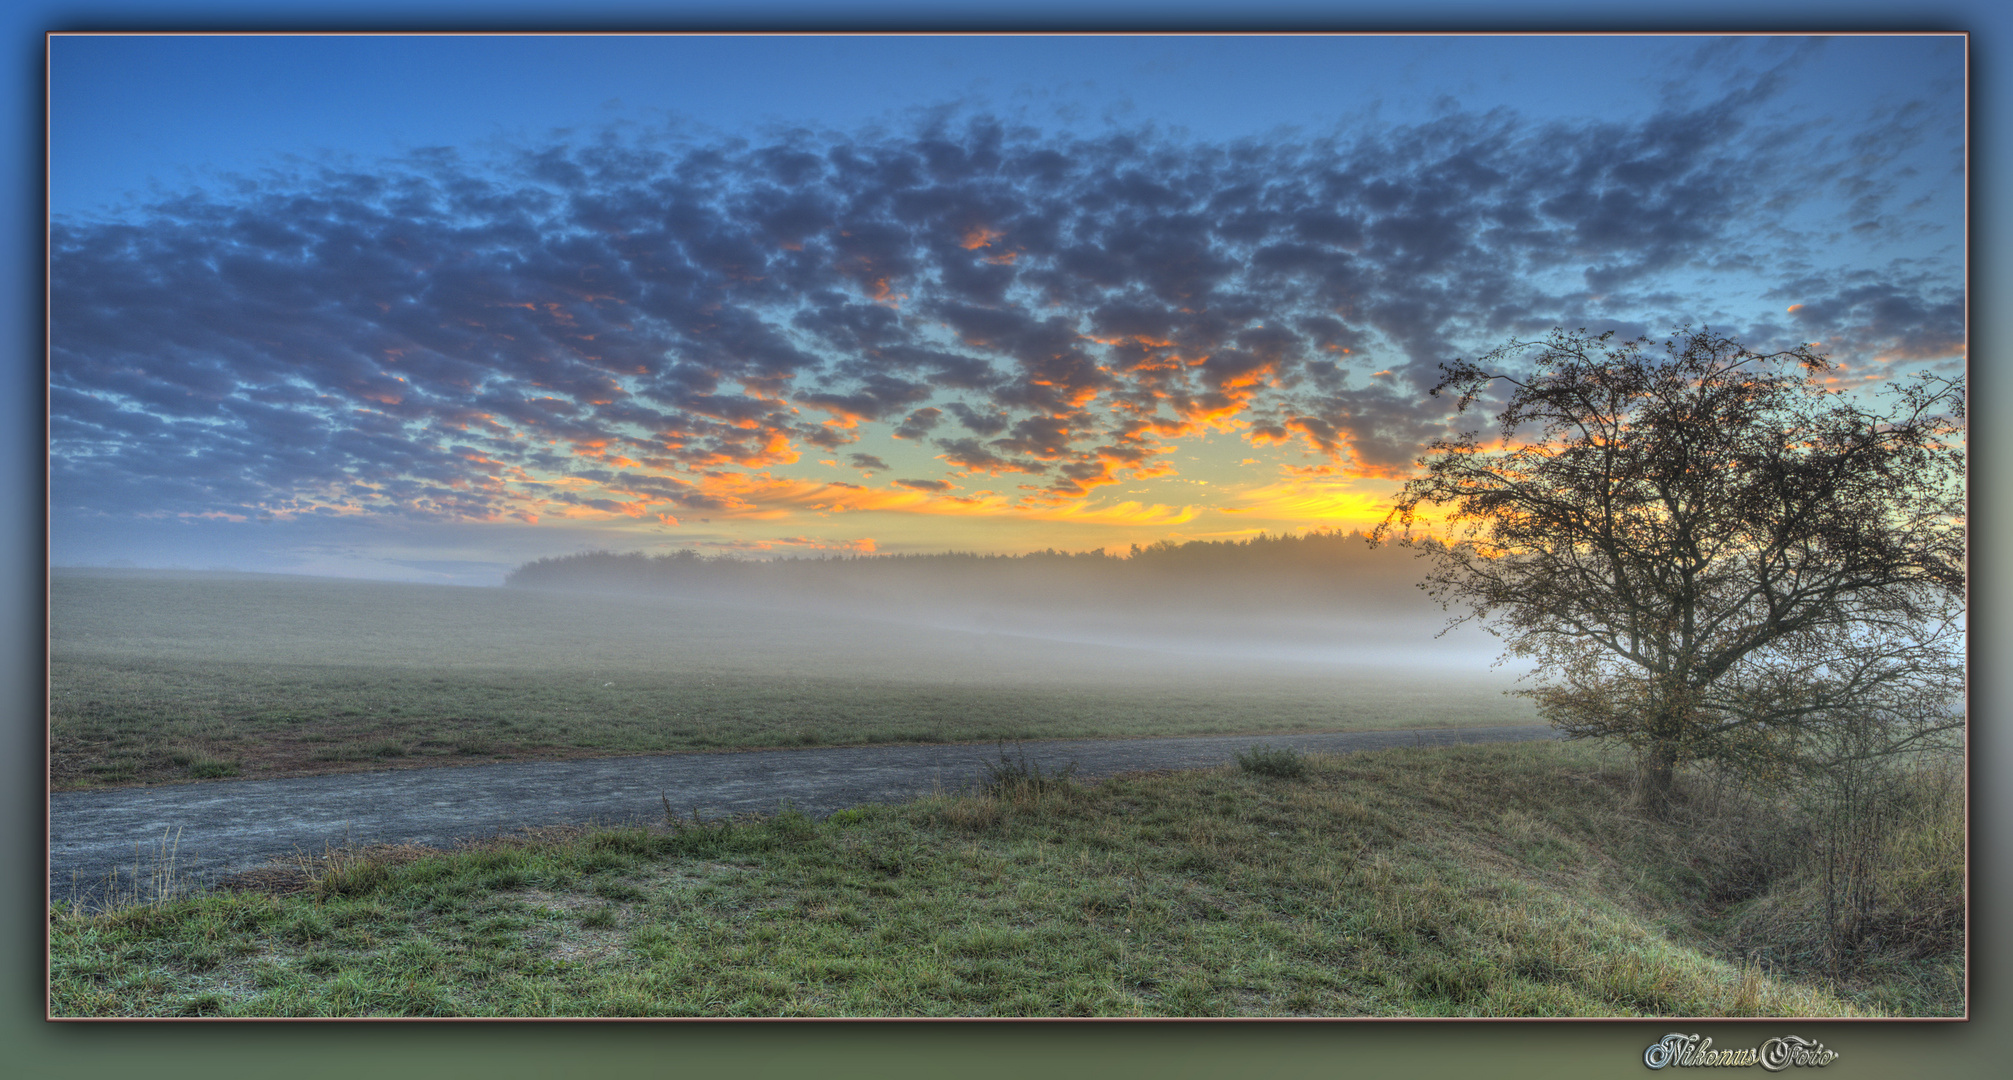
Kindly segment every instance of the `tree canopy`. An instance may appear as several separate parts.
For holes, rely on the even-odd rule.
[[[1645,801],[1662,806],[1676,765],[1705,759],[1776,769],[1812,760],[1847,727],[1881,732],[1873,744],[1890,752],[1961,726],[1965,551],[1963,381],[1921,374],[1870,394],[1826,385],[1835,365],[1806,346],[1763,355],[1708,329],[1676,331],[1656,356],[1647,342],[1558,330],[1539,341],[1514,341],[1477,360],[1447,364],[1434,394],[1456,392],[1463,412],[1495,392],[1502,404],[1493,438],[1474,430],[1432,442],[1381,531],[1414,539],[1423,515],[1441,519],[1424,588],[1506,639],[1509,655],[1537,662],[1530,694],[1550,721],[1569,735],[1621,738],[1642,753]]]

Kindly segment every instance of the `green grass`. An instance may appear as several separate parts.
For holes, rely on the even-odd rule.
[[[1784,962],[1762,967],[1722,941],[1727,924],[1793,881],[1762,881],[1731,851],[1765,855],[1795,838],[1766,816],[1703,799],[1674,822],[1648,822],[1630,813],[1625,767],[1586,745],[1535,743],[1304,757],[1305,775],[1291,783],[1237,769],[1117,778],[1097,784],[1006,782],[992,794],[853,808],[818,822],[788,810],[763,820],[661,825],[498,840],[457,851],[340,852],[310,865],[293,893],[219,893],[96,914],[57,909],[51,922],[53,1012],[78,1016],[1137,1016],[1762,1016],[1955,1015],[1963,1010],[1961,943],[1900,958],[1873,982],[1834,980]]]
[[[241,772],[240,764],[236,761],[205,758],[190,761],[187,767],[190,776],[197,779],[212,779],[238,776]]]
[[[274,578],[57,571],[51,583],[51,779],[57,790],[227,775],[197,761],[230,763],[250,778],[524,758],[572,757],[754,747],[1402,728],[1535,722],[1529,703],[1502,696],[1507,676],[1433,675],[1161,656],[1130,650],[686,601]]]

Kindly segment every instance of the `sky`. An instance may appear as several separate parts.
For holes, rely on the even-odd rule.
[[[1464,421],[1428,393],[1442,363],[1566,326],[1630,337],[1707,324],[1762,349],[1816,341],[1843,387],[1875,386],[1909,370],[1961,371],[1965,364],[1965,49],[1962,37],[1454,36],[77,36],[50,42],[50,561],[57,565],[177,565],[490,585],[525,560],[588,549],[787,555],[1096,548],[1376,524],[1426,443]]]

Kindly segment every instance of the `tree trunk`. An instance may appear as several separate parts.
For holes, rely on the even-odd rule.
[[[1654,817],[1663,818],[1670,809],[1677,750],[1671,744],[1659,742],[1654,744],[1645,752],[1640,765],[1640,774],[1637,794],[1639,807]]]

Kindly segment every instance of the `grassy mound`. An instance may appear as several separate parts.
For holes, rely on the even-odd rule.
[[[1306,757],[1299,777],[1236,769],[1123,777],[1092,785],[1001,770],[989,793],[845,810],[819,822],[789,811],[760,820],[662,824],[494,840],[457,851],[352,852],[263,875],[259,887],[95,914],[58,909],[52,916],[52,1009],[62,1015],[364,1016],[869,1015],[1801,1016],[1944,1015],[1962,1012],[1961,932],[1916,938],[1853,978],[1788,946],[1763,955],[1741,937],[1766,925],[1771,941],[1816,933],[1796,911],[1809,884],[1781,854],[1796,832],[1760,804],[1699,788],[1679,819],[1655,824],[1629,813],[1626,769],[1586,745],[1536,743]],[[1957,877],[1917,874],[1897,896],[1923,910],[1961,900],[1961,851],[1914,836],[1896,854],[1926,866],[1959,857]],[[1929,813],[1930,834],[1951,827]]]

